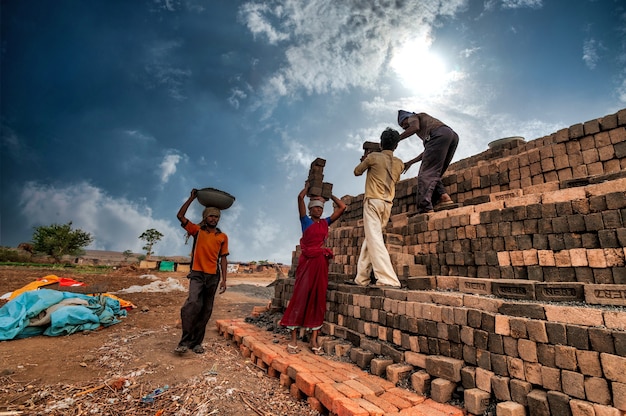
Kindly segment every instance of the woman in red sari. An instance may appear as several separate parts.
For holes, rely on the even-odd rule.
[[[308,191],[308,181],[298,196],[298,205],[300,220],[303,232],[300,242],[301,252],[298,262],[294,291],[280,324],[287,327],[291,330],[291,339],[287,349],[289,353],[297,353],[297,332],[298,328],[304,328],[312,331],[311,340],[311,350],[315,353],[321,355],[323,350],[318,344],[317,337],[324,320],[326,305],[326,293],[328,285],[328,264],[333,255],[332,250],[323,246],[328,235],[329,225],[338,219],[346,209],[345,203],[334,195],[330,196],[335,204],[334,211],[330,217],[322,219],[324,203],[323,198],[312,198],[308,204],[309,217],[306,213],[304,198]]]

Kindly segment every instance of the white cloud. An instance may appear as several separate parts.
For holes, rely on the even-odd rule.
[[[303,91],[308,94],[319,94],[343,91],[355,87],[373,89],[379,88],[380,76],[384,74],[389,59],[397,46],[409,39],[426,38],[435,19],[445,14],[450,16],[466,4],[464,0],[427,2],[415,0],[395,4],[395,8],[386,3],[377,1],[364,3],[362,7],[353,3],[328,0],[314,0],[304,3],[297,0],[268,1],[254,0],[246,3],[240,10],[240,16],[254,35],[261,33],[283,33],[280,39],[289,41],[283,56],[284,64],[278,71],[268,78],[262,92],[265,99],[271,102],[285,96],[291,96]],[[268,36],[268,42],[272,43],[275,38]]]
[[[159,166],[160,170],[160,177],[161,183],[167,183],[170,177],[175,173],[177,169],[177,165],[181,160],[185,159],[185,157],[173,151],[169,151],[163,158]]]
[[[116,199],[109,195],[101,189],[85,182],[80,182],[58,187],[29,182],[24,185],[19,201],[25,224],[30,227],[54,224],[64,224],[71,221],[73,229],[80,229],[91,234],[94,240],[88,249],[142,252],[143,242],[138,238],[146,229],[155,228],[165,236],[155,246],[156,255],[187,255],[189,250],[184,248],[183,239],[184,233],[179,226],[168,221],[154,218],[151,208],[137,204],[124,198]]]
[[[502,0],[502,8],[507,9],[530,8],[537,9],[543,7],[543,0]]]
[[[233,88],[232,90],[231,88],[231,94],[229,98],[228,97],[228,102],[234,107],[232,108],[238,109],[240,105],[240,101],[241,99],[245,99],[248,95],[241,89],[237,88]]]
[[[469,58],[470,57],[481,50],[483,48],[479,47],[476,47],[472,48],[467,48],[461,51],[461,56],[465,58]]]
[[[147,143],[151,142],[155,142],[157,140],[152,136],[148,136],[137,130],[125,130],[124,133],[128,136],[140,142],[144,142]]]
[[[598,52],[598,46],[597,42],[593,39],[586,39],[583,45],[583,54],[582,58],[586,65],[590,69],[594,69],[599,59]]]
[[[273,27],[270,21],[270,15],[277,15],[278,18],[282,13],[282,8],[278,6],[271,8],[266,4],[245,3],[240,9],[240,17],[244,22],[255,38],[258,36],[263,36],[267,39],[268,43],[273,45],[281,41],[287,40],[290,36],[287,34],[279,31]]]

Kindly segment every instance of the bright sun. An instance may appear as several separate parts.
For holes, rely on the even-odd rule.
[[[451,77],[446,71],[446,66],[444,61],[436,54],[429,50],[430,46],[425,40],[419,39],[407,42],[395,51],[394,55],[390,63],[391,66],[401,79],[405,87],[419,93],[426,94],[435,93],[444,89]]]

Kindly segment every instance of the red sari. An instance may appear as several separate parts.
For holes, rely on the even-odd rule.
[[[301,250],[296,271],[296,280],[294,286],[294,291],[280,324],[289,327],[302,327],[312,329],[319,329],[324,321],[326,306],[326,295],[328,284],[328,262],[333,256],[332,249],[322,247],[328,235],[328,219],[322,219],[306,228],[300,241]]]

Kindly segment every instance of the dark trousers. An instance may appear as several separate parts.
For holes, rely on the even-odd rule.
[[[208,274],[196,271],[192,271],[187,277],[189,278],[189,291],[187,300],[181,309],[182,335],[179,345],[192,348],[197,345],[201,345],[204,338],[207,325],[212,313],[215,295],[220,281],[220,274]]]
[[[429,140],[424,143],[424,152],[418,176],[417,193],[417,212],[425,212],[433,210],[433,205],[437,204],[441,196],[446,193],[444,186],[441,180],[453,157],[457,147],[459,138],[453,130],[446,126],[442,126],[432,131]]]

